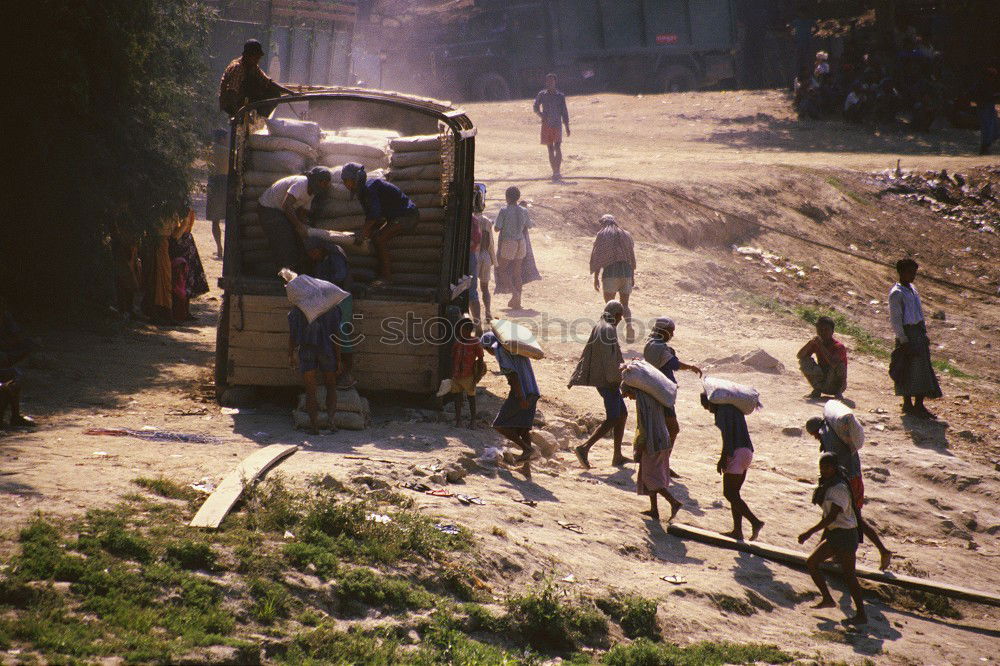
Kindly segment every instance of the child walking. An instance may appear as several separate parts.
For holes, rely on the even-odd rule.
[[[456,428],[460,426],[463,394],[467,397],[470,412],[469,421],[469,429],[475,428],[476,416],[476,385],[482,376],[481,372],[485,370],[483,349],[475,333],[476,323],[468,316],[463,316],[456,325],[456,338],[451,350],[452,372],[452,383],[451,394],[454,400]]]

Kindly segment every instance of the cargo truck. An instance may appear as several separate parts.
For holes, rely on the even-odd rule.
[[[611,90],[664,92],[683,91],[712,85],[735,78],[736,16],[733,0],[476,0],[476,11],[463,21],[451,24],[443,44],[433,52],[436,78],[455,89],[440,94],[459,94],[473,100],[500,100],[535,94],[542,86],[545,74],[551,71],[560,76],[559,87],[568,92],[584,93]]]
[[[290,306],[266,237],[257,217],[258,197],[271,182],[289,174],[261,172],[251,160],[253,134],[264,134],[264,122],[255,109],[277,104],[274,116],[291,116],[318,122],[326,135],[365,136],[366,128],[392,136],[438,138],[439,157],[429,179],[397,182],[418,204],[422,218],[413,233],[395,238],[390,247],[396,278],[390,285],[374,285],[374,258],[352,246],[346,247],[353,285],[354,373],[360,391],[394,391],[424,396],[433,395],[448,371],[450,326],[467,306],[467,293],[452,289],[469,270],[469,256],[475,129],[463,111],[433,100],[380,91],[343,88],[296,87],[299,93],[245,107],[232,120],[223,276],[220,280],[223,298],[217,333],[215,380],[219,395],[229,386],[298,386],[302,379],[289,362],[287,314]],[[328,202],[314,201],[312,224],[333,231],[355,231],[365,221],[360,213],[323,218]],[[412,173],[413,166],[393,171],[391,149],[386,152],[387,175]],[[334,203],[333,209],[356,203],[356,199]]]

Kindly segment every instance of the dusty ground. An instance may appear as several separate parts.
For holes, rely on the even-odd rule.
[[[796,369],[795,352],[812,333],[798,318],[774,312],[778,305],[832,305],[879,338],[889,338],[884,304],[891,270],[812,244],[812,240],[888,263],[904,250],[915,254],[930,274],[978,289],[983,293],[921,282],[927,313],[944,310],[946,319],[928,322],[936,354],[975,378],[942,377],[946,397],[932,406],[943,418],[933,423],[901,419],[881,358],[853,355],[848,394],[867,421],[870,440],[862,451],[869,505],[867,511],[897,555],[893,569],[956,584],[1000,591],[1000,434],[996,423],[1000,306],[997,299],[996,236],[968,229],[906,202],[878,198],[869,172],[894,167],[981,174],[991,159],[971,155],[976,136],[954,129],[919,137],[888,130],[879,135],[835,123],[795,123],[777,92],[628,97],[607,95],[570,99],[575,134],[566,142],[566,184],[527,180],[548,170],[525,102],[472,106],[469,113],[480,128],[478,178],[491,182],[491,208],[512,182],[534,203],[538,228],[533,237],[544,281],[527,287],[520,317],[540,327],[548,357],[536,365],[547,428],[567,445],[602,409],[593,390],[563,388],[590,326],[602,306],[587,274],[590,239],[600,213],[612,211],[637,235],[640,268],[632,309],[640,323],[667,313],[679,323],[675,345],[684,360],[699,365],[762,348],[785,364],[783,372],[763,373],[728,364],[718,373],[759,387],[766,408],[749,419],[757,453],[743,496],[766,522],[763,540],[796,548],[795,536],[818,519],[808,499],[815,472],[816,445],[811,439],[781,433],[819,413]],[[263,444],[291,441],[304,447],[278,469],[292,480],[323,472],[345,479],[368,473],[399,481],[415,475],[411,468],[476,456],[498,439],[486,430],[453,429],[447,416],[376,401],[373,429],[314,439],[291,430],[286,408],[269,401],[235,415],[221,414],[210,389],[217,298],[212,294],[196,305],[197,323],[174,330],[101,322],[83,331],[38,331],[55,365],[31,370],[27,408],[42,424],[38,431],[0,437],[3,547],[10,549],[17,526],[37,511],[60,514],[112,503],[136,477],[162,475],[180,482],[217,481],[239,459]],[[611,469],[609,442],[594,449],[592,472],[582,472],[568,452],[535,469],[533,479],[487,468],[466,478],[462,491],[483,497],[489,504],[471,509],[448,499],[417,496],[426,511],[466,524],[482,538],[487,566],[521,565],[491,581],[497,592],[529,583],[535,571],[576,578],[568,589],[624,588],[662,599],[661,614],[673,640],[755,639],[826,659],[896,663],[992,663],[1000,652],[1000,610],[958,602],[963,619],[947,620],[873,600],[869,629],[848,634],[840,627],[841,611],[810,611],[804,594],[813,588],[805,574],[763,560],[668,537],[664,526],[639,516],[647,501],[634,495],[634,465]],[[717,474],[718,433],[697,402],[698,380],[685,372],[677,408],[682,428],[673,458],[685,507],[678,520],[720,531],[730,528]],[[86,427],[148,426],[220,437],[217,445],[163,444],[81,434]],[[773,606],[748,617],[720,611],[707,596],[721,593],[743,598],[750,588]],[[733,254],[731,244],[761,248],[803,268],[803,278]],[[481,388],[480,413],[491,418],[505,389],[503,379],[490,373]],[[209,224],[201,223],[196,234],[213,286],[222,264],[212,258]],[[613,176],[659,186],[588,180],[583,176]],[[658,579],[665,574],[683,575],[689,583],[676,588]],[[560,529],[558,519],[582,524],[583,535]],[[806,238],[801,240],[754,226],[758,222]],[[873,565],[876,553],[865,544],[860,557]],[[741,215],[743,220],[717,214],[700,203]],[[537,509],[514,503],[513,498],[534,499]],[[641,339],[626,352],[641,354]]]

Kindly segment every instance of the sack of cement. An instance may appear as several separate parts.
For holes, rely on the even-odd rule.
[[[289,174],[299,173],[304,170],[307,159],[298,153],[290,151],[276,151],[272,152],[262,151],[252,151],[250,155],[250,164],[255,171],[282,172]]]
[[[729,404],[735,406],[745,415],[749,415],[762,406],[759,400],[759,393],[755,388],[735,383],[724,379],[705,376],[703,380],[704,391],[709,401],[714,404]]]
[[[429,180],[441,177],[442,171],[442,167],[440,163],[435,164],[430,164],[399,168],[394,168],[390,169],[390,177],[394,180]]]
[[[360,396],[355,388],[337,390],[337,412],[352,412],[361,413],[366,415],[370,414],[370,406],[368,400]],[[326,401],[326,387],[321,385],[317,387],[317,399],[320,407],[325,407]],[[298,410],[305,410],[306,395],[303,391],[299,396],[297,407]]]
[[[378,138],[387,142],[392,139],[400,137],[401,133],[396,130],[385,128],[343,128],[336,131],[336,135],[344,137],[378,140]]]
[[[344,200],[336,198],[324,197],[325,198],[315,200],[311,212],[313,217],[320,218],[325,218],[349,216],[364,215],[364,210],[360,202],[357,198]]]
[[[837,400],[828,400],[824,407],[824,419],[837,435],[855,451],[861,450],[865,438],[863,426],[849,406]]]
[[[311,221],[314,227],[323,230],[337,232],[352,232],[360,230],[364,225],[366,221],[364,214],[355,216],[347,216],[323,218],[316,218]]]
[[[243,176],[243,182],[245,186],[268,188],[280,179],[294,174],[296,172],[281,172],[259,171],[251,171],[245,172]]]
[[[320,155],[349,155],[364,158],[380,159],[388,157],[387,143],[385,139],[371,139],[351,138],[333,135],[329,133],[324,133],[318,148]]]
[[[305,275],[298,275],[284,267],[280,272],[281,277],[286,280],[285,290],[289,301],[304,313],[309,323],[338,305],[351,294],[332,283]]]
[[[491,329],[504,349],[511,354],[524,356],[533,359],[544,359],[544,352],[538,343],[533,333],[527,328],[508,320],[494,319],[491,323]]]
[[[370,255],[372,252],[372,246],[370,240],[364,242],[359,245],[356,241],[357,236],[354,232],[330,230],[319,228],[308,228],[307,235],[311,238],[315,238],[341,246],[352,255]]]
[[[321,141],[322,131],[319,124],[315,122],[281,118],[266,119],[266,124],[270,135],[293,138],[313,148],[317,147]]]
[[[344,154],[321,154],[319,158],[321,165],[331,168],[340,167],[351,162],[360,164],[369,172],[379,169],[386,169],[389,165],[387,156],[383,156],[378,158],[366,157]]]
[[[407,152],[440,151],[441,147],[441,137],[438,135],[421,135],[419,136],[412,136],[402,137],[390,140],[389,145],[393,152]]]
[[[420,165],[441,164],[441,154],[437,151],[420,151],[414,152],[393,153],[389,163],[395,168],[401,168]]]
[[[338,410],[334,418],[334,424],[338,429],[353,430],[363,430],[369,424],[366,415],[355,412],[344,412]],[[308,414],[302,410],[295,410],[292,412],[294,428],[299,429],[304,429],[310,427],[310,422]],[[329,417],[325,411],[318,412],[318,427],[323,428],[329,428]]]
[[[274,136],[264,132],[250,134],[248,138],[248,144],[251,149],[255,151],[273,152],[280,151],[291,151],[299,154],[311,161],[315,160],[317,155],[316,150],[307,144],[289,137],[278,136]]]
[[[634,359],[622,365],[622,385],[643,391],[665,406],[672,407],[676,404],[677,385],[653,365],[642,359]]]

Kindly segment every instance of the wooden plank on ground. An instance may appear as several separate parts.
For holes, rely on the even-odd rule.
[[[208,497],[189,524],[190,526],[214,529],[218,527],[239,498],[247,484],[253,482],[281,460],[297,451],[300,447],[293,445],[274,444],[260,449],[246,458],[231,472],[223,480],[213,493]]]
[[[670,523],[667,532],[676,537],[690,539],[714,546],[751,553],[767,559],[800,568],[805,568],[807,555],[799,551],[758,542],[739,541],[715,532],[679,523]],[[975,590],[915,577],[883,571],[860,565],[856,569],[858,577],[901,587],[994,606],[1000,606],[1000,594]],[[839,567],[827,561],[823,566],[824,570],[839,573]]]

